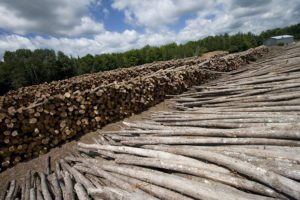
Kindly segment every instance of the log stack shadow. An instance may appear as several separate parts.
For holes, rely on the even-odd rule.
[[[209,60],[204,60],[198,57],[162,62],[153,63],[126,69],[119,69],[114,71],[81,76],[61,81],[56,81],[51,83],[28,87],[13,91],[4,96],[0,97],[0,102],[1,106],[0,113],[0,171],[12,166],[23,160],[29,159],[45,153],[50,149],[85,133],[98,129],[111,122],[122,119],[134,113],[140,112],[160,102],[166,98],[166,95],[172,95],[181,93],[193,85],[197,85],[220,76],[221,72],[226,72],[236,69],[252,60],[262,56],[269,50],[265,47],[259,47],[240,53],[222,56],[218,56]]]

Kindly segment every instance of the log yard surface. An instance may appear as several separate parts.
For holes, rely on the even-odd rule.
[[[1,97],[0,124],[0,160],[0,199],[46,199],[191,199],[300,199],[300,42],[286,47],[260,47],[236,54],[221,53],[209,58],[192,58],[153,63],[131,68],[81,76],[62,81],[19,89]],[[124,122],[116,122],[123,118]]]

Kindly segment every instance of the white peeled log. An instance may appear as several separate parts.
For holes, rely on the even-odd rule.
[[[190,175],[179,173],[172,173],[175,175],[191,179],[192,180],[210,185],[219,189],[220,190],[226,190],[232,194],[236,194],[247,197],[253,199],[263,199],[267,200],[282,199],[287,199],[287,198],[281,195],[281,196],[276,198],[264,196],[264,195],[255,194],[247,192],[242,191],[235,188],[222,183],[217,182],[213,180],[207,179],[201,177]]]
[[[13,179],[10,183],[9,188],[6,195],[5,200],[9,200],[13,198],[13,195],[16,188],[16,181],[14,180]]]
[[[106,179],[112,183],[116,185],[120,188],[126,191],[138,194],[140,194],[140,196],[146,199],[153,200],[157,199],[147,193],[146,193],[138,188],[123,180],[113,175],[106,171],[101,169],[102,168],[98,168],[95,166],[90,166],[90,169],[97,173],[97,175]],[[86,162],[87,166],[89,166],[88,163],[87,164]]]
[[[94,189],[89,189],[88,191],[91,196],[95,197],[95,199],[102,199],[119,200],[137,200],[146,199],[144,195],[143,197],[140,193],[136,193],[134,192],[130,193],[124,190],[118,188],[108,187],[102,187],[101,189],[97,188],[98,189],[92,188]]]
[[[73,168],[67,163],[62,159],[59,161],[61,165],[67,169],[70,174],[75,178],[76,182],[78,182],[82,184],[85,188],[93,188],[94,186],[91,182],[78,171],[74,168]]]
[[[296,163],[300,164],[300,157],[299,155],[300,151],[296,149],[300,147],[291,147],[290,146],[288,150],[281,149],[278,147],[270,149],[268,149],[268,145],[267,145],[262,149],[245,148],[241,146],[237,147],[215,147],[217,148],[211,147],[197,147],[199,148],[211,151],[222,152],[226,151],[229,152],[234,152],[243,153],[254,156],[263,158],[267,158],[272,159],[272,158],[277,159],[281,159],[282,161],[287,160],[293,162],[291,163]]]
[[[68,200],[75,200],[75,195],[73,191],[73,185],[69,172],[65,171],[66,172],[62,172],[63,180],[64,180],[65,190],[63,190],[63,195],[64,193],[63,199]]]
[[[211,137],[189,136],[183,136],[179,137],[175,136],[171,137],[157,137],[153,136],[151,137],[128,137],[121,141],[121,144],[130,145],[134,145],[157,144],[172,144],[176,145],[183,144],[197,144],[201,145],[214,144],[243,144],[247,145],[251,144],[256,145],[268,145],[291,146],[300,146],[300,141],[294,140],[268,139],[270,138],[238,138],[216,137]]]
[[[105,145],[91,144],[78,143],[78,146],[82,148],[88,149],[101,150],[113,151],[114,152],[130,154],[149,157],[161,158],[179,160],[183,162],[185,162],[189,165],[193,166],[197,166],[206,169],[223,173],[228,173],[228,170],[226,169],[213,164],[209,164],[190,158],[166,152],[154,150],[137,148],[132,147],[120,146]]]
[[[50,182],[53,190],[52,189],[53,194],[54,192],[55,200],[62,200],[63,196],[62,197],[62,193],[56,173],[52,173],[51,176],[52,174]],[[49,175],[48,178],[49,180]]]
[[[30,190],[32,186],[31,182],[32,182],[31,178],[32,180],[31,174],[31,170],[29,170],[26,175],[25,182],[25,187],[24,198],[25,200],[29,200],[30,196]]]
[[[47,182],[47,180],[45,174],[40,172],[39,174],[41,181],[41,187],[43,196],[45,200],[52,200],[52,199],[49,189]]]
[[[37,199],[36,195],[36,191],[35,188],[31,188],[30,191],[30,200],[36,200]]]
[[[300,133],[299,129],[290,129],[284,130],[271,128],[267,128],[259,127],[255,128],[229,129],[216,129],[212,128],[190,127],[175,127],[167,126],[162,130],[125,130],[119,131],[116,133],[137,134],[142,135],[141,138],[144,134],[147,138],[149,135],[158,136],[196,136],[219,137],[246,137],[261,138],[294,139],[300,139]],[[110,137],[119,139],[118,138],[122,139],[122,137],[117,135],[111,135]],[[111,134],[111,132],[107,132],[107,134]]]
[[[99,177],[92,175],[88,173],[89,169],[87,168],[88,169],[86,173],[85,171],[85,175],[95,186],[95,188],[102,188],[105,184],[103,181],[103,179]],[[77,168],[80,172],[81,170]]]
[[[283,193],[296,199],[300,199],[300,183],[273,172],[246,162],[217,153],[209,151],[202,150],[196,147],[184,147],[160,146],[152,146],[148,148],[162,150],[183,155],[194,157],[201,159],[224,166],[241,174],[243,174],[269,186]]]
[[[196,199],[219,199],[222,195],[222,199],[230,199],[230,200],[238,198],[241,199],[249,199],[251,198],[240,196],[236,196],[236,194],[231,194],[227,191],[221,190],[217,190],[213,187],[208,185],[191,180],[177,176],[157,171],[144,168],[135,167],[131,166],[126,166],[128,167],[123,166],[104,164],[98,163],[97,167],[100,167],[105,170],[131,177],[154,184],[171,189],[195,198]]]
[[[78,198],[80,200],[90,200],[90,199],[87,193],[84,188],[80,183],[76,183],[74,187],[75,190]]]
[[[178,193],[174,192],[163,187],[160,187],[156,185],[152,184],[130,177],[114,173],[112,174],[118,177],[119,177],[125,181],[127,181],[131,183],[132,184],[136,185],[136,187],[140,188],[146,192],[150,194],[154,195],[159,198],[165,200],[174,200],[178,199],[183,200],[192,200],[192,199],[188,197]]]
[[[232,157],[245,161],[264,168],[275,172],[289,178],[294,179],[299,181],[300,179],[300,165],[279,161],[278,160],[266,159],[250,156],[243,153],[233,152],[228,151],[224,151],[222,152],[217,152],[231,157]]]
[[[239,177],[233,174],[225,174],[202,169],[201,168],[193,167],[188,166],[181,163],[176,162],[176,160],[171,160],[151,158],[127,158],[129,157],[121,158],[121,157],[116,160],[117,163],[151,167],[160,168],[183,173],[190,174],[197,176],[206,178],[222,183],[238,188],[256,193],[272,197],[282,198],[282,195],[272,189],[254,181],[248,180],[244,178]]]

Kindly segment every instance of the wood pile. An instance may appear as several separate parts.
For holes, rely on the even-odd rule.
[[[42,85],[40,90],[32,90],[35,86],[24,89],[20,89],[19,92],[25,92],[33,96],[35,96],[31,93],[44,94],[26,107],[26,103],[19,103],[15,105],[13,100],[9,107],[2,107],[0,111],[0,171],[16,164],[21,161],[46,153],[49,149],[58,145],[72,138],[100,128],[104,125],[141,111],[163,100],[168,95],[180,94],[192,85],[198,85],[208,80],[213,79],[219,76],[221,71],[227,71],[235,69],[245,64],[255,57],[260,57],[267,52],[267,47],[261,47],[241,53],[219,57],[203,62],[192,59],[188,59],[163,63],[148,65],[150,69],[147,67],[129,69],[119,70],[102,74],[90,75],[59,82],[59,84],[53,83],[45,91]],[[22,95],[20,99],[11,94],[13,98],[21,102],[26,102]],[[101,80],[102,77],[110,77],[104,81]],[[130,75],[135,70],[137,74]],[[80,86],[74,86],[73,83]],[[68,88],[67,92],[64,88]],[[74,90],[69,89],[74,87]]]
[[[192,57],[183,59],[166,61],[162,62],[163,61],[127,68],[122,68],[109,71],[83,75],[74,77],[67,79],[43,84],[24,87],[14,91],[9,91],[6,95],[1,97],[0,104],[2,101],[1,108],[7,108],[11,106],[29,106],[31,103],[42,100],[39,98],[46,98],[52,95],[70,93],[75,91],[80,90],[80,91],[97,87],[101,85],[105,85],[114,82],[120,82],[128,80],[134,78],[138,76],[144,76],[155,72],[159,70],[163,70],[172,67],[176,68],[176,67],[185,65],[189,66],[198,64],[206,60],[199,57]]]
[[[288,49],[283,55],[269,58],[226,74],[221,78],[201,86],[196,86],[187,92],[170,100],[177,110],[166,112],[155,112],[149,119],[132,123],[124,122],[127,127],[119,131],[99,132],[94,144],[78,143],[78,151],[67,157],[58,161],[53,169],[48,169],[46,174],[29,172],[24,185],[19,187],[14,180],[8,184],[6,196],[23,199],[80,199],[226,199],[300,199],[300,120],[300,54],[298,45]]]
[[[300,108],[300,65],[299,45],[287,50],[285,54],[248,65],[236,71],[225,74],[222,78],[204,85],[194,87],[186,93],[174,97],[172,101],[177,110],[170,112],[154,112],[150,119],[133,123],[123,122],[128,126],[120,131],[101,132],[95,140],[95,144],[78,143],[78,151],[56,163],[55,168],[49,166],[46,173],[36,172],[28,172],[26,180],[22,186],[18,185],[13,179],[7,186],[6,199],[63,199],[230,199],[300,199],[300,134],[299,130]]]

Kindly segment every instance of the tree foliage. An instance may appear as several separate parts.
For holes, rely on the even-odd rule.
[[[20,49],[13,52],[9,51],[4,52],[3,61],[0,61],[0,94],[3,94],[10,90],[25,86],[49,82],[55,80],[59,80],[82,74],[111,70],[117,68],[128,67],[156,61],[162,61],[201,55],[201,54],[212,51],[221,50],[232,52],[239,52],[262,44],[264,40],[275,35],[289,34],[294,35],[295,39],[300,39],[300,23],[286,28],[278,28],[265,31],[258,35],[250,33],[238,33],[234,35],[230,35],[226,34],[214,36],[210,36],[197,41],[190,41],[184,44],[179,44],[173,43],[156,47],[148,45],[140,49],[135,49],[127,51],[123,53],[115,53],[96,55],[94,56],[89,54],[80,58],[73,58],[66,55],[62,52],[57,52],[47,49],[37,49],[33,51],[26,49]]]

